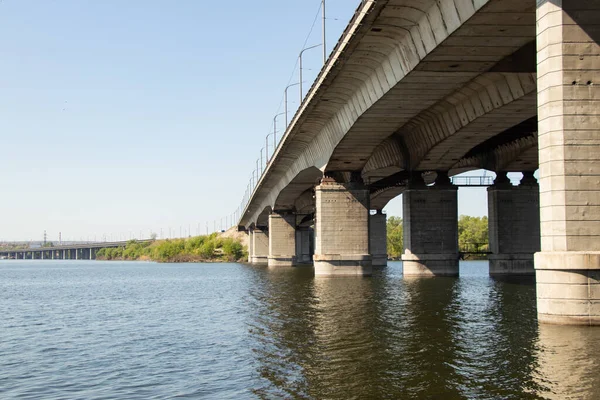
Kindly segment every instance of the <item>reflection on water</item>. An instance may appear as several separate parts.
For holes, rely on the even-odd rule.
[[[600,332],[599,328],[540,325],[539,330],[539,366],[536,377],[540,383],[549,389],[546,393],[546,398],[557,399],[600,399]]]
[[[87,399],[127,398],[132,399],[204,398],[233,399],[259,398],[277,399],[600,399],[600,328],[537,325],[535,304],[536,300],[534,280],[489,278],[486,262],[462,262],[460,278],[403,278],[401,262],[378,270],[372,278],[314,279],[311,267],[270,269],[237,264],[176,264],[73,262],[18,262],[0,263],[0,387],[0,398]]]
[[[379,271],[372,279],[313,279],[310,269],[255,270],[256,285],[251,295],[258,309],[251,331],[260,345],[257,350],[258,371],[264,383],[253,392],[261,398],[279,397],[348,399],[379,398],[507,399],[564,398],[571,392],[575,397],[600,398],[594,391],[596,375],[591,374],[599,360],[599,331],[593,329],[562,327],[565,341],[561,343],[555,327],[538,327],[535,305],[535,284],[530,278],[502,280],[488,277],[486,263],[463,263],[460,278],[403,278],[399,262]],[[583,336],[576,345],[565,339],[576,329]],[[588,378],[582,386],[580,373]]]

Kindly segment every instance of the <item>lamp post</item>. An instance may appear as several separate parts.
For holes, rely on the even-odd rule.
[[[263,150],[265,150],[265,147],[262,147],[260,151],[260,160],[261,176],[263,172]],[[266,168],[266,162],[265,164],[265,170]],[[265,154],[266,156],[266,151]]]
[[[277,146],[275,143],[276,137],[277,132],[270,132],[266,137],[267,147],[266,145],[267,151],[266,163],[267,163],[273,159]],[[268,148],[269,150],[268,141],[269,136],[273,136],[273,140],[272,153],[271,157],[269,159]]]
[[[326,0],[322,0],[322,34],[323,56],[323,63],[325,66],[325,64],[327,60],[326,37]]]
[[[288,110],[287,103],[288,105],[287,98],[287,90],[291,87],[296,86],[301,84],[300,82],[296,82],[298,83],[291,84],[286,87],[284,91],[284,104],[285,124],[285,129],[287,132],[288,122]]]
[[[256,162],[256,185],[254,186],[257,186],[260,178],[259,171],[259,163],[260,159],[257,159]]]
[[[274,135],[273,140],[274,146],[273,151],[274,153],[277,147],[276,132],[277,134],[277,117],[278,117],[287,113],[280,113],[276,115],[275,115],[273,119],[273,128],[274,126],[273,135]]]
[[[299,57],[299,81],[300,89],[299,87],[300,95],[300,104],[302,104],[303,98],[303,88],[302,84],[303,80],[303,76],[302,72],[303,68],[302,57],[304,52],[308,50],[316,48],[322,46],[322,44],[317,44],[319,45],[316,45],[305,48],[300,52]]]

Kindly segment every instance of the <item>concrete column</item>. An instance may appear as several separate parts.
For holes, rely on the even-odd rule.
[[[376,214],[370,216],[369,222],[370,224],[369,233],[370,249],[372,257],[372,266],[387,266],[387,216],[378,209]]]
[[[44,251],[42,251],[41,254],[41,260],[44,260]]]
[[[63,248],[62,253],[62,258],[60,259],[64,260],[65,258],[65,251]]]
[[[369,223],[370,193],[367,187],[358,182],[348,183],[338,183],[326,176],[316,188],[315,252],[314,259],[315,275],[320,277],[355,276],[370,276],[372,272],[372,259],[369,248]]]
[[[93,260],[93,250],[91,247],[89,250],[89,260]]]
[[[55,250],[52,250],[51,257],[52,260],[56,259],[55,258]]]
[[[78,249],[76,249],[74,250],[75,254],[75,260],[78,260]]]
[[[268,232],[266,228],[262,228],[256,227],[253,231],[253,239],[252,264],[268,264],[269,246],[269,236]]]
[[[253,229],[249,229],[248,232],[248,263],[252,263],[253,259],[253,239],[254,241]]]
[[[494,185],[488,188],[488,223],[490,251],[489,262],[489,271],[491,275],[502,275],[506,274],[529,275],[535,274],[534,263],[534,253],[540,251],[539,208],[539,187],[536,180],[533,176],[533,172],[525,172],[519,186],[512,186],[505,173],[499,172]]]
[[[535,254],[538,321],[546,323],[600,325],[600,103],[600,65],[598,61],[600,34],[598,28],[599,2],[587,0],[537,1],[537,47],[538,127],[541,229],[541,252]]]
[[[405,276],[457,276],[459,272],[458,255],[458,214],[457,187],[451,184],[447,173],[439,172],[434,186],[426,186],[418,173],[409,184],[408,188],[403,194],[403,223],[404,237],[403,272]]]
[[[269,217],[269,248],[268,263],[269,267],[292,266],[296,264],[296,246],[295,242],[296,218],[295,214],[288,212],[273,212]]]
[[[298,262],[304,264],[309,264],[312,262],[313,248],[313,242],[314,232],[312,228],[308,227],[301,227],[296,230],[296,253]]]

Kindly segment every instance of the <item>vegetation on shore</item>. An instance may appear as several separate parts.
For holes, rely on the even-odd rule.
[[[128,242],[126,247],[101,249],[97,254],[97,260],[142,260],[164,262],[229,262],[242,261],[247,258],[247,249],[238,239],[214,233],[206,236],[198,236],[185,239],[157,240],[150,242],[138,242],[134,240]],[[461,215],[458,221],[459,250],[469,252],[485,252],[489,250],[488,239],[488,218]],[[387,241],[388,257],[392,259],[399,259],[403,252],[403,222],[401,217],[390,216],[387,220]],[[467,258],[474,259],[479,258],[470,254]]]
[[[476,252],[485,252],[489,250],[488,229],[488,219],[486,216],[482,217],[475,217],[463,215],[459,216],[458,225],[459,247],[460,251]],[[399,259],[403,252],[403,231],[402,218],[393,216],[387,218],[387,241],[388,257],[394,259]],[[471,259],[482,258],[470,255],[472,256],[467,257]]]
[[[158,240],[150,242],[138,242],[134,240],[127,242],[126,247],[101,249],[95,257],[99,260],[135,260],[165,262],[233,262],[247,259],[247,251],[240,241],[230,237],[222,237],[216,233],[206,236],[199,236],[183,239],[176,239]]]

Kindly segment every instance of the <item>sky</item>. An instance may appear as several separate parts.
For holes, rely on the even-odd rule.
[[[321,43],[320,20],[309,35],[320,5],[320,0],[197,1],[119,0],[0,0],[0,206],[0,240],[41,240],[45,230],[50,240],[79,240],[127,239],[156,233],[161,237],[203,233],[220,227],[222,217],[231,215],[239,206],[266,135],[270,132],[274,115],[281,111],[284,86],[297,80],[296,61],[301,48]],[[361,0],[327,0],[327,48],[331,51]],[[459,214],[487,215],[486,189],[459,189]],[[316,49],[305,52],[303,72],[307,90],[322,66],[322,50]],[[387,215],[401,215],[401,198],[394,199],[386,209]],[[289,90],[290,120],[298,104],[297,87]]]

